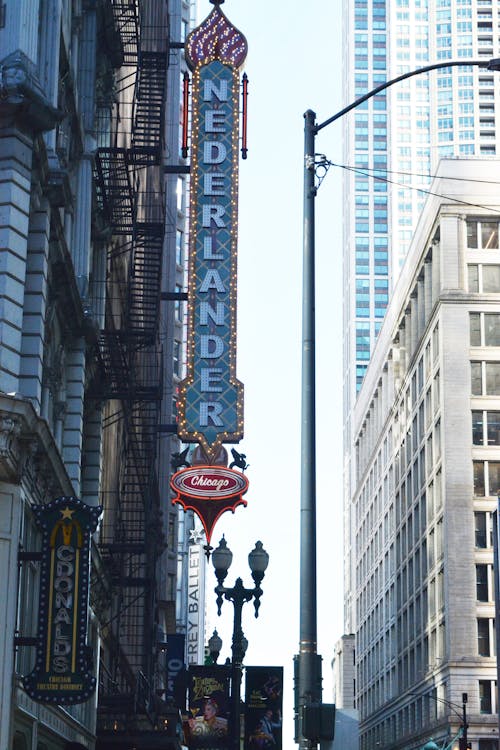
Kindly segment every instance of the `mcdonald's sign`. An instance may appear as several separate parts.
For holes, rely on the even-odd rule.
[[[59,704],[74,704],[86,701],[95,690],[96,679],[93,674],[92,653],[86,642],[87,630],[91,534],[95,531],[102,508],[87,505],[76,497],[59,497],[46,505],[36,506],[34,510],[36,522],[42,533],[42,555],[36,664],[33,671],[22,679],[26,691],[35,701]]]

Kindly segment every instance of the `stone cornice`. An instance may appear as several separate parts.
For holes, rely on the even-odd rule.
[[[0,116],[11,120],[12,124],[21,126],[33,133],[50,130],[63,118],[64,114],[51,104],[45,95],[38,80],[33,64],[22,51],[18,50],[0,61]]]
[[[38,415],[30,401],[21,397],[0,393],[0,481],[13,482],[27,482],[40,502],[58,495],[73,495],[73,487],[47,422]]]

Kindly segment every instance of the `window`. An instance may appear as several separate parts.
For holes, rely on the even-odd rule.
[[[479,741],[478,750],[497,750],[497,740],[485,739],[479,739]]]
[[[473,476],[474,492],[474,496],[481,497],[485,495],[484,465],[484,461],[473,461]]]
[[[474,495],[477,497],[491,496],[496,497],[500,491],[500,462],[494,461],[473,461],[474,488]]]
[[[482,362],[471,362],[471,391],[472,395],[482,395]]]
[[[488,494],[491,496],[497,496],[500,492],[500,462],[489,461],[487,462],[488,476]]]
[[[174,301],[175,319],[178,322],[182,322],[182,301],[178,298]],[[178,296],[182,293],[182,287],[176,283],[175,291]]]
[[[478,618],[477,622],[478,632],[478,655],[489,657],[495,655],[495,641],[494,620],[490,618]]]
[[[359,391],[361,387],[366,371],[367,367],[366,365],[357,365],[356,368],[356,390]]]
[[[468,291],[474,293],[479,292],[479,266],[476,264],[468,264]]]
[[[25,733],[20,731],[16,731],[13,740],[13,750],[28,750],[28,741]],[[41,748],[41,744],[38,742],[38,748]],[[30,739],[29,745],[31,748],[31,737]]]
[[[470,313],[470,342],[471,346],[500,346],[500,313]]]
[[[176,518],[174,514],[169,514],[168,519],[168,526],[167,545],[170,550],[173,550],[175,545],[176,527]]]
[[[473,249],[499,249],[498,230],[498,221],[487,221],[467,220],[467,247]]]
[[[178,266],[182,266],[183,260],[183,246],[184,236],[182,230],[176,229],[176,263]]]
[[[485,511],[474,512],[475,530],[475,547],[479,549],[486,549],[488,546],[487,523],[487,515]]]
[[[493,602],[495,597],[494,592],[494,582],[492,564],[476,564],[476,597],[478,602]]]
[[[356,274],[369,274],[369,238],[357,237],[356,240]],[[355,200],[358,202],[358,195]]]
[[[173,371],[176,376],[181,377],[181,343],[178,341],[174,341],[173,348]]]
[[[500,362],[485,362],[483,363],[485,374],[485,395],[500,395]]]
[[[500,445],[500,412],[494,411],[472,411],[472,418],[473,445],[491,446],[492,445]]]
[[[184,209],[184,201],[185,195],[184,184],[184,180],[180,177],[178,177],[177,182],[176,194],[177,202],[177,210],[182,213]]]
[[[388,281],[384,279],[375,279],[374,299],[375,305],[375,317],[383,317],[388,303]]]
[[[471,389],[472,395],[500,395],[500,362],[471,362]]]
[[[500,292],[500,265],[489,265],[483,264],[480,268],[482,279],[481,291],[486,292]]]
[[[356,323],[356,358],[360,360],[369,359],[370,353],[370,340],[369,323]]]
[[[370,302],[369,285],[369,280],[356,279],[356,317],[368,317],[369,315]]]
[[[500,292],[500,266],[495,264],[470,264],[468,267],[468,288],[470,292]]]
[[[30,560],[21,566],[18,595],[18,605],[17,628],[20,633],[30,632],[31,624],[36,618],[39,597],[40,567]],[[31,513],[24,515],[22,526],[22,546],[24,550],[36,551],[40,549],[40,537]],[[34,663],[30,653],[31,649],[22,649],[17,650],[16,671],[21,674],[26,674],[33,669]]]
[[[492,685],[491,681],[483,680],[479,680],[479,693],[480,709],[480,713],[485,714],[485,713],[489,714],[492,713]]]

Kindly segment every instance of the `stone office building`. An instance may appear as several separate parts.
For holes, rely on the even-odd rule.
[[[171,224],[165,223],[165,204],[177,198],[165,195],[164,153],[178,154],[178,126],[166,128],[166,101],[178,97],[170,112],[179,111],[179,82],[168,91],[168,63],[180,53],[169,46],[189,21],[189,3],[158,0],[19,0],[0,4],[0,543],[2,615],[0,629],[0,747],[4,750],[49,750],[178,747],[176,710],[165,702],[164,636],[169,626],[175,629],[176,555],[163,556],[168,543],[176,545],[175,516],[159,490],[159,444],[163,445],[161,467],[168,467],[171,438],[160,444],[158,424],[175,422],[172,392],[174,339],[181,340],[181,326],[172,324],[175,294],[182,283],[182,269],[170,260],[175,252],[175,231],[184,219],[180,213]],[[87,633],[98,689],[90,701],[64,707],[34,702],[23,689],[22,677],[32,669],[36,651],[28,640],[36,636],[40,566],[36,556],[41,540],[33,518],[33,508],[62,495],[79,497],[89,505],[103,505],[103,515],[92,549],[90,604]]]
[[[479,159],[442,161],[394,293],[354,410],[356,482],[352,499],[355,544],[356,680],[355,705],[360,714],[360,749],[417,750],[432,738],[440,747],[457,740],[462,724],[463,696],[467,693],[468,740],[474,750],[496,750],[498,739],[493,573],[492,516],[500,486],[500,206],[497,183],[498,161]]]

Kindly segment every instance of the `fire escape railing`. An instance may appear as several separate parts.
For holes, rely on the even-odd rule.
[[[167,66],[167,52],[141,51],[140,27],[136,4],[133,0],[111,0],[115,28],[119,33],[122,51],[122,65],[128,66],[135,82],[132,106],[124,105],[120,108],[121,128],[125,112],[130,111],[129,127],[112,139],[116,145],[97,149],[94,166],[96,200],[101,226],[107,226],[115,242],[109,245],[108,266],[110,297],[107,302],[106,325],[97,338],[101,376],[94,389],[96,398],[116,401],[116,408],[109,417],[109,424],[120,422],[122,460],[116,491],[103,498],[105,511],[99,546],[113,589],[110,619],[106,629],[113,666],[103,680],[99,697],[98,727],[105,730],[114,727],[133,730],[131,708],[149,716],[152,702],[147,696],[152,687],[155,620],[155,567],[163,547],[160,501],[156,474],[157,428],[162,387],[161,351],[158,330],[165,220],[161,170]],[[112,279],[118,267],[120,282]]]

